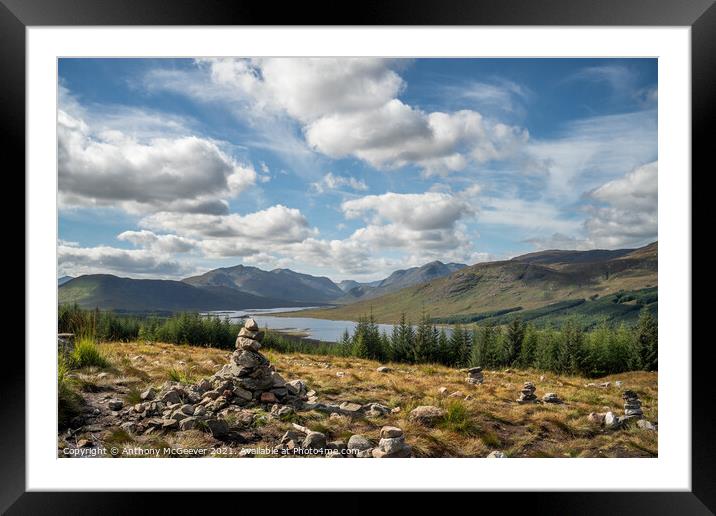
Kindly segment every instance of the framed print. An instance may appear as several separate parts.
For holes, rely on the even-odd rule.
[[[692,342],[692,169],[704,162],[707,124],[713,119],[715,7],[705,1],[591,4],[587,2],[462,2],[377,5],[346,20],[311,16],[315,9],[269,12],[247,4],[210,10],[187,2],[167,13],[159,2],[127,3],[5,2],[2,13],[5,80],[2,87],[8,154],[16,155],[26,174],[26,326],[25,373],[4,377],[7,459],[3,465],[3,510],[18,513],[132,510],[124,491],[527,491],[543,512],[709,513],[714,509],[713,418],[708,410],[705,348]]]

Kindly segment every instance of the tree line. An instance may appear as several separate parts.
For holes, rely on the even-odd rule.
[[[586,333],[577,322],[569,320],[559,328],[539,329],[516,318],[504,326],[486,324],[469,328],[459,324],[452,326],[449,335],[445,328],[433,325],[429,316],[424,315],[415,327],[402,315],[399,323],[393,327],[392,333],[380,332],[372,316],[361,317],[352,335],[346,331],[339,343],[342,355],[386,361],[413,363],[437,363],[454,367],[480,366],[491,369],[503,367],[535,368],[563,374],[578,374],[586,376],[600,376],[633,370],[658,370],[658,326],[656,320],[648,309],[642,309],[637,323],[632,327],[623,324],[614,328],[604,324]]]
[[[381,332],[372,315],[361,317],[352,333],[346,331],[338,343],[317,342],[267,331],[263,347],[283,352],[295,352],[363,358],[406,363],[437,363],[452,367],[480,366],[490,369],[505,367],[534,368],[565,374],[578,374],[586,376],[600,376],[632,370],[658,370],[658,324],[650,311],[644,308],[634,326],[621,325],[616,328],[603,324],[587,332],[575,321],[569,320],[558,328],[540,329],[517,318],[502,326],[490,324],[467,326],[459,324],[450,327],[450,331],[435,325],[427,314],[423,314],[418,324],[414,326],[403,314],[391,333]],[[122,315],[96,310],[84,310],[74,305],[61,305],[58,314],[58,331],[109,341],[143,340],[233,349],[236,337],[242,325],[223,318],[192,313],[180,313],[165,317],[143,317]]]

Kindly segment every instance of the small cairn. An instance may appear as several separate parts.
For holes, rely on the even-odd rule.
[[[624,400],[624,420],[629,419],[643,419],[643,412],[641,408],[641,402],[638,396],[635,392],[630,390],[626,390],[622,395],[622,399]]]
[[[521,395],[516,401],[521,404],[530,403],[537,403],[537,396],[534,394],[536,389],[535,385],[531,382],[525,382],[521,391]]]
[[[562,404],[563,400],[555,393],[547,393],[542,397],[542,401],[545,403],[558,404]]]
[[[467,383],[475,385],[483,384],[484,378],[482,371],[482,367],[472,367],[467,370],[467,374],[468,374],[466,379]]]
[[[411,447],[405,443],[405,437],[402,429],[391,426],[384,426],[381,430],[380,434],[381,438],[377,447],[372,449],[372,456],[375,458],[406,458],[411,457],[412,453]]]

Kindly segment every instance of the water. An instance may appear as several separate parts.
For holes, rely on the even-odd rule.
[[[310,307],[294,307],[290,308],[252,309],[233,311],[217,311],[208,313],[222,317],[228,317],[233,320],[240,319],[250,316],[256,320],[260,328],[268,327],[270,329],[283,332],[299,332],[305,334],[305,338],[314,339],[327,342],[339,342],[346,329],[352,335],[357,323],[353,321],[344,321],[328,320],[304,317],[281,317],[269,315],[273,313],[282,312],[291,312],[306,309]],[[393,324],[378,324],[380,331],[392,334]]]

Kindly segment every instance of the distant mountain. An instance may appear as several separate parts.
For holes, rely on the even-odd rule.
[[[658,246],[656,242],[641,248],[612,251],[547,251],[519,256],[510,260],[481,263],[460,269],[450,275],[376,297],[358,298],[355,302],[336,308],[301,312],[307,316],[315,315],[322,318],[355,320],[358,316],[371,313],[381,322],[396,322],[403,312],[414,318],[424,311],[435,317],[446,317],[508,311],[533,310],[567,300],[593,300],[622,291],[635,291],[656,287],[658,283]],[[589,309],[586,305],[579,310]]]
[[[75,278],[66,275],[58,278],[58,286],[62,285]]]
[[[131,311],[193,311],[216,310],[235,310],[249,308],[267,308],[314,305],[316,303],[304,303],[288,300],[255,295],[224,286],[215,286],[197,287],[181,281],[161,280],[144,280],[125,278],[104,274],[81,276],[70,280],[59,287],[59,303],[76,303],[82,307]]]
[[[354,302],[359,299],[372,299],[408,287],[420,284],[449,275],[468,266],[464,264],[450,263],[445,264],[439,261],[433,261],[422,266],[401,270],[394,271],[391,275],[384,279],[370,283],[358,283],[354,281],[343,281],[340,286],[346,294],[338,301],[347,302]]]
[[[327,277],[319,277],[295,272],[289,269],[276,269],[267,271],[254,267],[240,265],[232,267],[215,269],[201,275],[183,279],[185,283],[198,287],[221,286],[260,296],[267,296],[299,302],[316,303],[324,303],[332,301],[344,295],[343,290]]]

